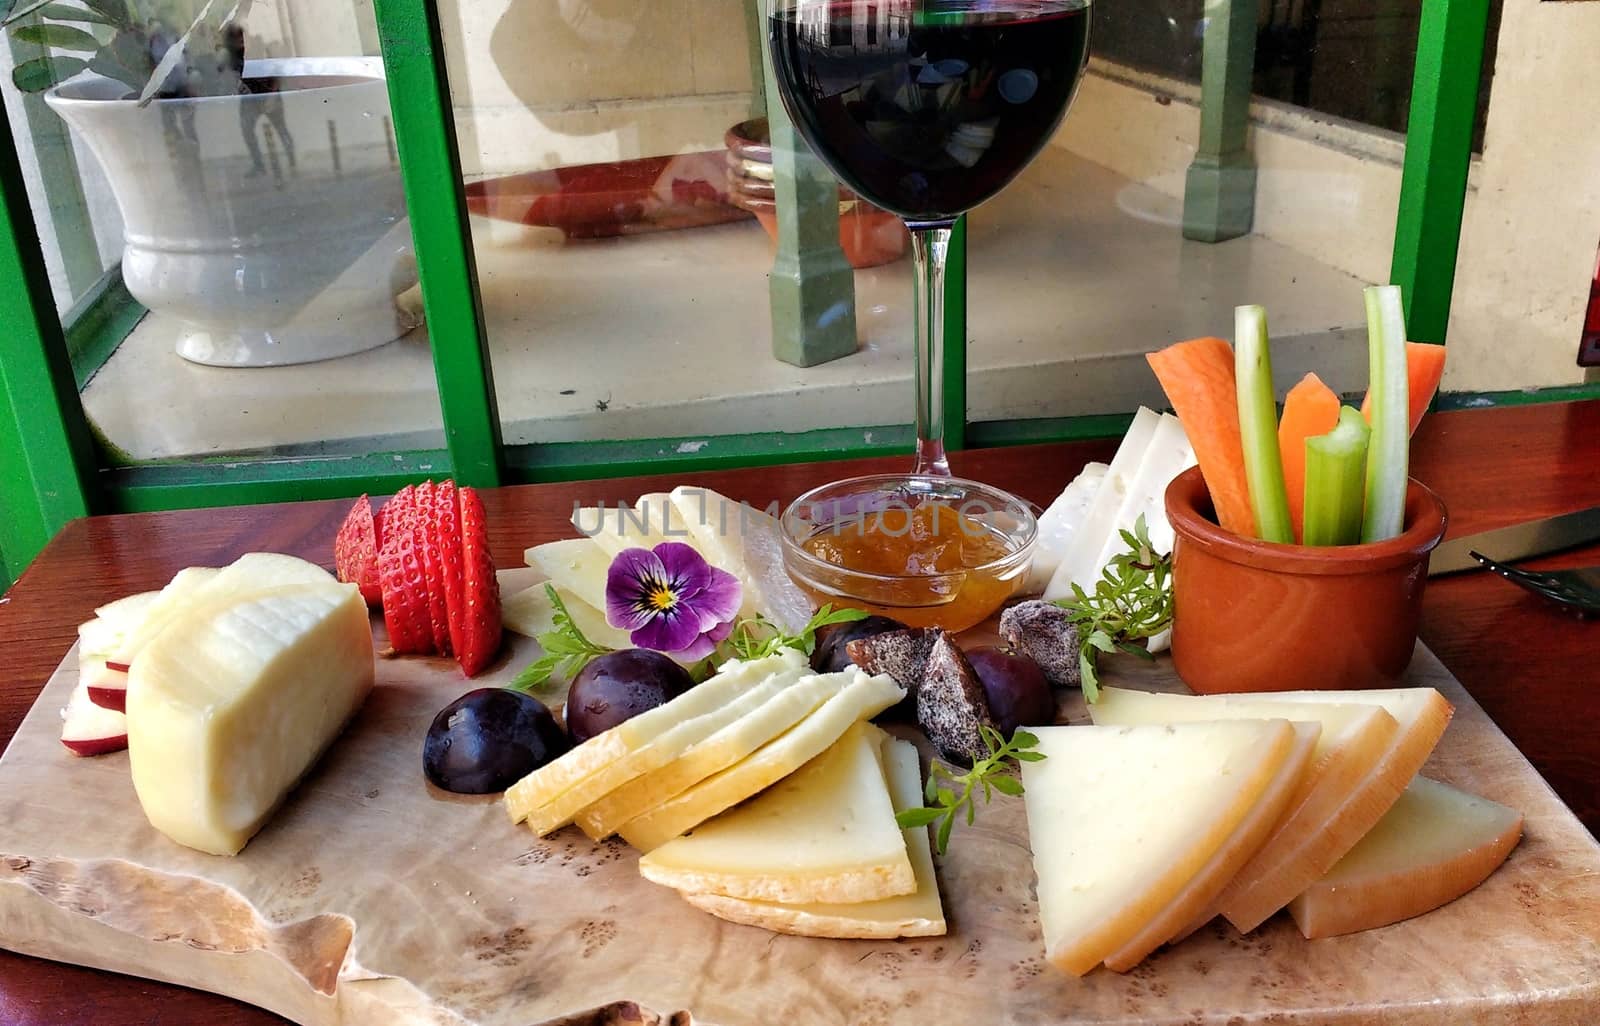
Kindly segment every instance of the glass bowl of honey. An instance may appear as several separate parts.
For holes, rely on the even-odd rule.
[[[971,480],[923,475],[887,474],[846,479],[811,490],[793,501],[780,519],[786,570],[817,603],[859,607],[915,627],[937,626],[954,633],[986,620],[1022,587],[1028,576],[1038,528],[1032,505],[999,489]]]

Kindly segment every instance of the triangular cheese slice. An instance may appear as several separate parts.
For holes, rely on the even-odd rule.
[[[648,852],[779,781],[825,751],[858,721],[866,720],[903,699],[906,691],[889,676],[868,676],[857,669],[845,671],[851,682],[796,726],[731,767],[704,780],[638,818],[622,825],[617,832],[637,849]]]
[[[696,827],[692,832],[663,844],[641,858],[639,867],[644,878],[675,889],[745,899],[788,903],[872,901],[914,892],[916,879],[894,811],[880,755],[881,730],[858,722],[826,751],[748,801]]]
[[[787,649],[765,659],[747,662],[729,661],[716,675],[669,702],[627,720],[595,736],[516,783],[505,793],[505,804],[513,823],[522,822],[528,815],[615,762],[650,743],[679,724],[719,708],[753,686],[784,669],[803,667],[805,656],[796,650]]]
[[[692,905],[728,921],[764,928],[775,932],[804,936],[855,939],[889,939],[903,937],[944,935],[946,928],[926,826],[906,829],[902,833],[915,878],[914,893],[867,902],[786,904],[731,898],[720,895],[687,893],[682,896]],[[909,742],[885,738],[882,753],[895,812],[922,806],[922,783],[916,747]]]
[[[694,745],[765,704],[805,675],[808,668],[787,662],[783,667],[759,682],[752,681],[749,688],[717,708],[672,726],[653,740],[586,778],[545,805],[528,813],[527,823],[536,835],[543,836],[571,822],[576,814],[629,782],[678,758]]]
[[[1320,723],[1294,722],[1295,737],[1293,747],[1256,804],[1196,876],[1134,938],[1105,960],[1106,967],[1118,972],[1127,972],[1185,927],[1201,912],[1209,907],[1244,864],[1259,850],[1286,814],[1311,761],[1323,728]]]
[[[1429,912],[1473,890],[1503,863],[1522,835],[1523,816],[1515,810],[1424,777],[1417,777],[1378,823],[1331,871],[1290,903],[1289,910],[1304,936],[1311,939],[1334,936],[1380,927]]]
[[[1295,732],[1287,720],[1244,720],[1155,726],[1088,726],[1048,727],[1035,730],[1043,760],[1021,764],[1025,803],[1036,876],[1040,921],[1048,960],[1071,975],[1083,975],[1129,943],[1202,871],[1258,803],[1294,746]]]
[[[549,580],[597,610],[604,610],[607,576],[613,556],[591,538],[575,538],[542,544],[525,550],[525,563],[541,570]]]
[[[609,836],[625,824],[648,813],[707,778],[734,765],[791,728],[845,688],[854,678],[848,673],[803,676],[780,693],[687,749],[677,758],[626,783],[581,811],[574,819],[588,836],[596,840]]]
[[[744,588],[744,615],[761,614],[788,632],[798,632],[809,621],[815,606],[790,577],[784,565],[779,521],[770,513],[730,499],[708,488],[679,486],[671,494],[671,500],[701,553],[713,564],[737,576]]]
[[[620,503],[612,506],[586,507],[574,510],[570,521],[578,531],[595,542],[611,557],[628,548],[653,548],[662,542],[675,541],[694,544],[693,539],[679,518],[670,498],[666,493],[650,493],[641,496],[632,506]]]

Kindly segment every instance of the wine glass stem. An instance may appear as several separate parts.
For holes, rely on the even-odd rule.
[[[915,301],[915,370],[917,443],[914,473],[950,477],[950,470],[944,447],[944,410],[945,326],[943,312],[946,261],[952,232],[949,225],[921,225],[910,226],[914,261]]]

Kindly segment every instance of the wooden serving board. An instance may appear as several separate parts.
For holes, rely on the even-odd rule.
[[[1128,974],[1066,978],[1043,961],[1022,801],[998,796],[973,828],[959,828],[939,874],[952,932],[946,937],[888,942],[802,939],[719,922],[638,876],[635,854],[619,842],[592,844],[572,827],[543,842],[510,825],[497,799],[456,797],[430,789],[419,771],[423,734],[436,711],[468,688],[445,660],[380,660],[379,685],[363,712],[302,787],[238,858],[211,857],[177,847],[146,825],[129,780],[126,753],[78,760],[58,744],[58,714],[77,678],[74,652],[51,680],[0,761],[0,947],[201,988],[271,1009],[304,1026],[517,1026],[602,1023],[755,1024],[1056,1023],[1234,1026],[1273,1023],[1318,1024],[1591,1026],[1600,1021],[1600,848],[1541,778],[1429,652],[1420,645],[1409,678],[1439,688],[1456,706],[1456,716],[1426,772],[1524,811],[1527,835],[1504,868],[1473,893],[1435,913],[1379,931],[1307,943],[1284,915],[1244,938],[1216,923]],[[1117,683],[1179,688],[1168,663],[1114,660]],[[510,676],[534,646],[514,638],[514,651],[484,685]],[[1082,721],[1082,701],[1074,694],[1063,718]]]

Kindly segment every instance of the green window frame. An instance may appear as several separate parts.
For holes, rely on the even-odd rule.
[[[56,317],[12,137],[0,111],[0,341],[0,378],[7,404],[0,419],[0,495],[7,496],[7,516],[0,518],[0,552],[13,578],[67,519],[91,513],[154,510],[386,493],[424,477],[449,475],[478,486],[710,469],[909,452],[914,441],[909,425],[715,437],[688,454],[671,439],[572,442],[511,446],[503,444],[476,273],[438,13],[429,0],[374,0],[378,38],[385,63],[399,157],[408,202],[445,431],[445,448],[293,460],[191,459],[120,467],[92,437],[77,390],[143,316],[114,268],[64,317]],[[1411,338],[1443,342],[1454,275],[1487,10],[1487,0],[1432,0],[1424,4],[1391,277],[1406,288]],[[963,220],[952,243],[946,311],[948,339],[944,400],[949,449],[1114,435],[1127,424],[1126,415],[969,423],[966,388],[966,234]]]

